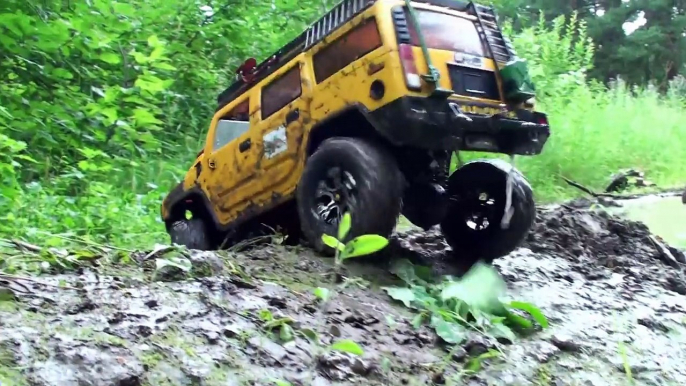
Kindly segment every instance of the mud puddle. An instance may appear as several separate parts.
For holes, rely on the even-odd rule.
[[[3,385],[273,385],[275,379],[305,385],[425,385],[433,383],[481,385],[628,385],[686,385],[686,289],[683,254],[672,248],[668,258],[644,225],[566,205],[540,211],[534,231],[521,249],[494,264],[508,282],[508,297],[537,304],[549,319],[551,327],[507,345],[474,332],[461,347],[449,354],[429,328],[414,329],[411,324],[413,314],[390,299],[379,287],[396,281],[385,265],[400,257],[430,266],[436,274],[460,274],[461,268],[436,230],[400,232],[387,250],[388,260],[374,265],[367,261],[349,263],[347,276],[367,278],[369,284],[352,279],[322,311],[311,289],[328,284],[331,261],[314,255],[307,249],[269,246],[242,253],[194,253],[193,258],[211,276],[175,281],[152,281],[151,272],[142,267],[83,269],[76,274],[45,276],[34,282],[22,282],[31,290],[16,301],[0,301],[0,379]],[[361,358],[340,352],[317,357],[320,352],[309,336],[317,332],[323,346],[340,339],[352,339],[365,349]],[[458,377],[468,357],[491,348],[502,350],[502,357],[488,361],[481,371],[472,377]],[[285,335],[277,328],[287,320],[290,327]],[[446,377],[435,377],[436,372],[446,365]]]

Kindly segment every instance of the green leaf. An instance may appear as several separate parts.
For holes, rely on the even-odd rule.
[[[496,350],[490,350],[485,353],[479,355],[479,356],[469,359],[465,366],[465,370],[470,373],[474,374],[481,370],[483,361],[487,359],[499,357],[501,353]]]
[[[387,292],[388,295],[392,298],[403,303],[406,307],[410,308],[412,303],[415,299],[415,295],[413,291],[409,288],[387,287],[383,287],[382,289]]]
[[[11,289],[7,288],[0,288],[0,302],[12,302],[16,301],[16,297],[14,292]]]
[[[364,353],[363,349],[359,345],[353,341],[348,339],[344,339],[336,342],[330,346],[333,351],[334,350],[348,353],[359,356],[363,355]]]
[[[512,301],[507,305],[512,308],[521,310],[526,312],[530,314],[535,321],[544,328],[547,328],[549,325],[548,321],[546,317],[539,308],[532,304],[527,302],[516,301]]]
[[[157,35],[151,35],[147,40],[149,46],[153,48],[157,48],[158,47],[162,44]]]
[[[464,327],[459,324],[446,321],[441,317],[437,315],[432,315],[431,320],[431,325],[435,330],[438,336],[446,342],[453,344],[459,344],[466,340],[466,331]]]
[[[304,335],[311,341],[316,343],[317,341],[318,343],[318,338],[317,334],[314,330],[305,328],[306,329],[301,329],[300,332]]]
[[[527,319],[516,314],[509,312],[508,313],[507,317],[506,315],[507,320],[509,323],[517,326],[524,329],[528,329],[533,328],[533,323]]]
[[[177,268],[184,272],[188,272],[192,269],[192,265],[191,261],[185,258],[177,257],[171,257],[167,258],[160,258],[156,259],[156,272],[164,268],[169,266]]]
[[[407,259],[398,259],[393,262],[391,267],[390,272],[397,276],[407,284],[413,284],[417,278],[415,268],[413,264]]]
[[[504,324],[500,323],[494,323],[489,330],[489,334],[496,338],[502,338],[506,339],[512,343],[516,341],[516,336],[512,330]]]
[[[414,328],[417,329],[423,324],[426,314],[422,312],[414,317],[411,323]]]
[[[349,259],[349,258],[372,254],[384,248],[388,245],[388,241],[385,237],[377,235],[363,235],[355,238],[345,245],[345,249],[341,255],[341,260]]]
[[[289,382],[283,380],[275,379],[270,380],[273,382],[275,386],[291,386],[293,385]]]
[[[151,53],[148,58],[149,61],[155,61],[163,56],[164,52],[164,47],[160,46],[156,46]]]
[[[329,297],[329,293],[330,293],[329,289],[323,287],[319,287],[314,290],[314,294],[315,296],[323,301],[327,301]]]
[[[112,64],[118,64],[122,61],[120,55],[113,53],[109,52],[105,52],[99,56],[99,59],[107,63]]]
[[[351,217],[350,215],[347,211],[343,216],[339,225],[338,230],[338,240],[344,240],[348,234],[350,230],[351,226]]]
[[[294,339],[293,334],[293,330],[291,326],[287,324],[282,324],[280,330],[279,337],[282,342],[289,342],[293,340]]]
[[[73,78],[73,74],[67,70],[62,68],[56,68],[51,71],[54,76],[65,79],[71,79]]]
[[[162,70],[165,70],[174,71],[178,69],[170,64],[161,61],[157,61],[152,64],[152,67]]]
[[[324,234],[322,236],[322,241],[328,246],[334,249],[338,249],[339,251],[343,251],[345,247],[345,245],[335,238],[331,236]]]
[[[467,303],[470,307],[478,309],[482,311],[496,315],[504,315],[507,311],[498,298],[504,293],[506,287],[505,283],[495,269],[491,266],[479,263],[463,276],[459,281],[453,282],[446,286],[441,293],[441,299],[445,301],[452,299],[457,299]]]

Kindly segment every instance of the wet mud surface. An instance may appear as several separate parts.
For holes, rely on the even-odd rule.
[[[430,266],[436,274],[459,274],[462,269],[436,230],[398,233],[379,264],[362,261],[349,263],[347,276],[364,278],[369,282],[352,281],[323,307],[312,293],[312,288],[328,284],[332,262],[303,248],[265,246],[243,253],[193,253],[193,260],[206,276],[175,280],[168,275],[152,275],[149,262],[124,268],[89,268],[70,275],[42,276],[34,282],[23,282],[31,291],[13,302],[0,302],[0,380],[13,385],[274,385],[278,379],[301,385],[427,385],[434,384],[503,385],[629,385],[628,369],[636,385],[686,385],[686,288],[683,251],[667,248],[641,224],[590,211],[581,203],[540,209],[535,228],[521,249],[493,263],[507,281],[509,298],[532,302],[541,308],[551,323],[549,328],[506,345],[474,332],[461,347],[449,353],[427,327],[412,328],[413,313],[392,301],[379,287],[397,281],[386,268],[393,259],[404,258]],[[361,357],[340,353],[322,353],[309,337],[316,331],[323,346],[339,339],[352,339],[365,349]],[[502,350],[502,357],[488,361],[477,375],[455,379],[467,358],[492,348]],[[435,376],[442,367],[447,367],[446,377]],[[142,253],[138,258],[154,258],[154,254]],[[285,337],[279,326],[289,324]]]

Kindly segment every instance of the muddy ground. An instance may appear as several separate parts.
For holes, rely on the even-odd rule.
[[[454,257],[437,232],[406,231],[396,236],[379,265],[363,261],[349,263],[348,275],[368,279],[370,284],[351,282],[321,312],[311,288],[328,284],[331,260],[313,255],[308,249],[269,245],[244,253],[193,253],[208,277],[172,280],[168,266],[154,278],[148,263],[156,257],[150,253],[133,254],[141,264],[82,268],[75,274],[44,276],[33,282],[21,281],[30,291],[16,291],[18,300],[0,302],[0,380],[3,385],[273,385],[275,379],[303,385],[425,385],[433,383],[487,385],[686,385],[686,291],[684,254],[673,248],[668,254],[656,244],[646,226],[588,210],[589,202],[575,202],[564,205],[540,209],[536,225],[522,249],[494,263],[508,284],[508,297],[537,304],[549,319],[551,327],[507,345],[474,332],[462,346],[449,354],[427,326],[416,330],[410,324],[414,314],[392,301],[378,286],[397,282],[384,265],[400,257],[431,266],[436,274],[460,273]],[[362,358],[346,354],[326,354],[317,358],[317,348],[306,337],[318,331],[324,345],[336,339],[353,339],[365,349]],[[472,376],[460,376],[465,360],[490,348],[500,349],[505,355],[487,362],[483,370]],[[284,344],[269,332],[264,320],[292,317],[293,339]],[[435,375],[447,365],[445,377]]]

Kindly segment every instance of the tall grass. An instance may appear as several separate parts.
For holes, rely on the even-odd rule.
[[[686,125],[686,111],[680,101],[673,99],[665,99],[648,90],[637,90],[633,94],[624,86],[620,85],[608,91],[594,91],[582,86],[575,89],[569,96],[573,101],[567,104],[554,97],[542,103],[541,108],[550,115],[551,136],[541,155],[533,157],[520,157],[518,165],[531,181],[540,200],[551,201],[575,196],[580,193],[562,181],[559,176],[564,176],[595,189],[602,189],[609,183],[611,175],[623,169],[632,168],[644,171],[649,179],[661,187],[673,187],[686,183]]]

